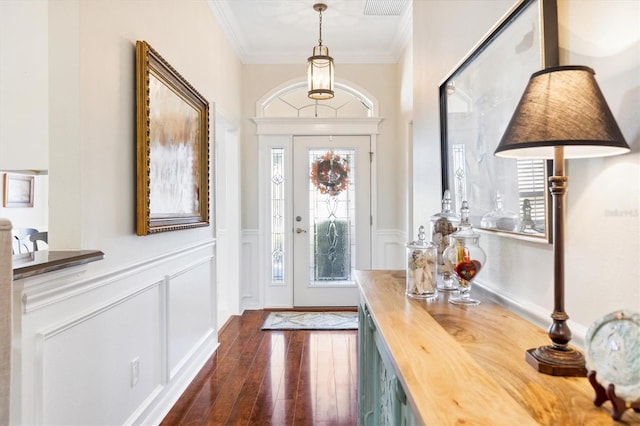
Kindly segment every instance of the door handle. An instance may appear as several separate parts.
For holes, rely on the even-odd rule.
[[[299,227],[297,228],[296,228],[295,232],[299,234],[301,233],[305,233],[308,232],[304,229]]]

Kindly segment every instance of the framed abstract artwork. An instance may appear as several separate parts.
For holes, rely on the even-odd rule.
[[[451,192],[452,210],[459,211],[462,201],[469,201],[470,221],[475,228],[503,235],[550,243],[550,197],[547,186],[547,179],[550,168],[545,160],[519,160],[494,157],[494,152],[503,134],[532,73],[550,66],[558,66],[558,32],[556,0],[520,0],[461,61],[444,80],[439,87],[440,107],[442,188]]]
[[[145,235],[209,225],[210,174],[209,165],[209,119],[210,109],[208,101],[199,93],[145,41],[136,41],[136,101],[137,123],[137,194],[136,231],[138,235]]]
[[[34,176],[28,175],[5,173],[4,176],[4,191],[3,206],[7,208],[29,208],[34,206]]]

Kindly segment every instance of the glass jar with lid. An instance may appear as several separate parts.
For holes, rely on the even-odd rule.
[[[497,191],[494,204],[494,209],[484,215],[481,220],[480,226],[483,228],[495,229],[509,231],[516,231],[518,227],[518,214],[504,208],[503,203],[502,194]]]
[[[424,226],[419,227],[418,239],[407,244],[406,286],[406,295],[414,298],[429,299],[437,297],[436,270],[437,251],[435,245],[427,241]]]
[[[445,268],[445,264],[442,256],[444,251],[449,244],[449,236],[456,231],[460,222],[460,216],[451,210],[451,198],[449,190],[445,190],[442,201],[442,207],[441,212],[434,214],[431,218],[431,239],[437,250],[437,286],[439,291],[456,291],[459,287],[456,279],[449,269]]]
[[[472,282],[475,280],[478,274],[485,264],[486,256],[485,252],[479,245],[480,234],[473,230],[469,221],[469,210],[467,201],[463,201],[461,209],[461,221],[458,230],[450,236],[450,244],[443,254],[445,266],[458,276],[459,284],[459,296],[454,298],[449,299],[449,303],[464,305],[479,305],[480,301],[469,297]]]

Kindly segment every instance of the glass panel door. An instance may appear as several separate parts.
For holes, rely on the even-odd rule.
[[[310,170],[309,189],[309,216],[313,231],[309,233],[310,267],[310,285],[353,285],[351,270],[354,263],[355,246],[353,237],[355,224],[355,201],[354,196],[356,184],[354,167],[355,149],[308,149]]]
[[[370,267],[370,187],[369,136],[343,136],[337,137],[313,136],[309,137],[295,137],[293,150],[294,226],[294,306],[356,306],[358,294],[353,276],[354,269]]]

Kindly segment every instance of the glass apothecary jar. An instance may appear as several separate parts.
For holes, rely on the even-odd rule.
[[[479,305],[480,301],[469,297],[472,283],[475,279],[480,271],[485,266],[486,256],[484,251],[479,245],[480,234],[473,230],[469,221],[469,209],[467,201],[463,201],[461,209],[461,220],[459,229],[450,236],[450,244],[443,254],[445,265],[452,273],[455,273],[459,281],[459,296],[454,298],[450,298],[449,302],[454,304],[469,305]]]
[[[484,215],[481,220],[480,226],[483,228],[495,229],[509,231],[516,231],[518,228],[518,214],[504,208],[502,196],[498,191],[496,194],[494,205],[495,205],[494,209]]]
[[[427,241],[425,233],[424,226],[419,227],[418,239],[407,244],[406,288],[406,295],[414,298],[429,299],[437,297],[436,263],[437,259],[437,251],[435,245]]]
[[[457,230],[460,222],[460,216],[451,211],[451,200],[450,191],[446,190],[443,195],[441,212],[434,214],[431,218],[431,239],[437,250],[437,286],[439,291],[456,291],[458,287],[457,279],[445,265],[442,255],[449,244],[450,235]]]

